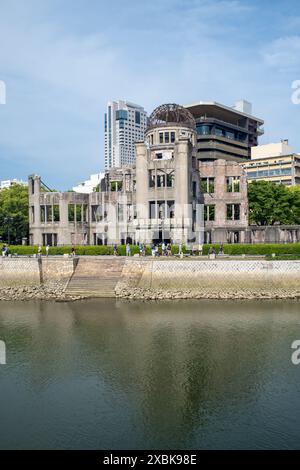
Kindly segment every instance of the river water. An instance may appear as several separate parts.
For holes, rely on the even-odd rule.
[[[300,337],[300,304],[292,301],[243,301],[215,301],[123,302],[112,300],[91,300],[74,303],[36,302],[0,302],[0,339],[6,343],[7,365],[0,365],[0,449],[136,449],[141,448],[178,449],[300,449],[300,367],[291,363],[291,343]]]

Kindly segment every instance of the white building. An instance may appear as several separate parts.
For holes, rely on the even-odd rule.
[[[261,145],[256,146],[251,148],[251,160],[254,160],[264,158],[276,157],[290,155],[294,153],[293,148],[289,144],[288,140],[284,139],[277,143],[272,143]]]
[[[246,172],[248,181],[263,180],[286,185],[289,186],[300,185],[300,154],[295,153],[292,147],[289,145],[288,140],[282,140],[281,142],[255,146],[251,148],[251,160],[241,163]]]
[[[127,165],[132,165],[135,161],[135,142],[144,139],[144,135],[147,125],[147,114],[143,107],[126,101],[118,100],[120,101],[110,101],[107,105],[107,110],[105,114],[105,169]]]
[[[78,184],[78,185],[73,187],[73,191],[79,193],[85,194],[89,194],[95,191],[97,186],[98,186],[105,175],[105,173],[99,172],[101,173],[94,174],[90,176],[90,179]]]
[[[29,185],[28,184],[28,183],[21,180],[16,179],[12,179],[10,180],[6,180],[0,181],[0,190],[6,189],[11,187],[12,186],[17,184],[25,186]]]

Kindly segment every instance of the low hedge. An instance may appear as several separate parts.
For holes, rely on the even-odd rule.
[[[276,256],[285,255],[291,255],[295,257],[300,257],[300,243],[288,244],[258,244],[254,245],[250,244],[224,244],[224,253],[228,255],[265,255],[270,257],[274,252]],[[75,249],[77,255],[113,255],[113,246],[99,245],[101,246],[76,246]],[[38,246],[11,245],[9,248],[11,254],[26,255],[30,255],[37,254],[38,250]],[[56,247],[49,247],[49,255],[56,255],[71,254],[72,246],[58,246]],[[207,255],[210,247],[214,248],[217,254],[220,250],[220,244],[203,245],[203,255]],[[118,253],[121,257],[126,255],[126,245],[118,245]],[[131,255],[139,253],[139,247],[136,245],[131,245]],[[172,245],[172,254],[175,255],[179,253],[178,245]],[[151,256],[151,246],[146,246],[146,254]],[[46,249],[42,246],[42,254],[46,255]],[[187,252],[189,249],[183,246],[183,252]],[[161,255],[161,247],[159,247],[159,252]]]
[[[230,255],[271,255],[275,252],[275,255],[283,255],[287,254],[292,255],[300,255],[300,243],[290,243],[286,244],[224,244],[224,253]],[[203,245],[203,254],[208,254],[209,247],[213,247],[218,254],[220,250],[220,243],[215,245]]]

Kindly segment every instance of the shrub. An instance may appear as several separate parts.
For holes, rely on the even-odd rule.
[[[230,255],[263,255],[271,257],[274,252],[278,256],[284,256],[289,255],[295,257],[300,257],[300,243],[288,244],[224,244],[224,253]],[[75,246],[76,255],[92,255],[96,256],[101,255],[113,255],[113,246],[100,245],[98,246]],[[38,254],[38,246],[11,245],[9,248],[11,254],[26,255]],[[71,254],[72,246],[57,246],[55,247],[49,247],[49,255],[56,255]],[[220,244],[213,244],[208,245],[203,245],[203,254],[207,255],[210,247],[213,247],[216,251],[218,253],[220,249]],[[121,256],[125,256],[126,252],[126,245],[118,245],[118,254]],[[139,253],[139,247],[136,245],[131,245],[131,255]],[[178,245],[172,245],[172,255],[178,254]],[[146,246],[146,254],[151,256],[151,246]],[[45,247],[42,247],[42,254],[45,255],[46,251]],[[183,253],[187,252],[186,246],[183,246]],[[161,253],[161,246],[158,251]],[[0,249],[3,247],[0,244]]]
[[[287,254],[294,255],[300,255],[300,243],[288,244],[224,244],[224,253],[230,255],[272,255],[273,252],[277,255],[283,255]],[[220,249],[220,244],[216,244],[212,245],[203,245],[203,254],[208,254],[209,247],[213,247],[216,251],[218,253]]]

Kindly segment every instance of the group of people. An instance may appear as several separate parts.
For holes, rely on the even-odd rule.
[[[161,247],[161,256],[171,256],[172,252],[172,247],[171,243],[162,242]],[[156,257],[160,256],[159,244],[151,244],[151,253],[152,257]],[[146,256],[146,245],[143,243],[139,243],[139,256]],[[2,257],[9,256],[9,248],[5,243],[2,247]],[[131,244],[127,243],[125,248],[126,256],[131,256]],[[183,258],[183,248],[182,244],[178,244],[178,255]],[[213,255],[214,256],[217,254],[215,249],[211,246],[208,251],[209,256]],[[113,252],[116,257],[119,253],[117,244],[113,244]],[[224,255],[224,247],[221,243],[218,255]],[[42,246],[39,244],[37,256],[40,257],[42,256]],[[202,254],[203,245],[199,245],[198,250],[197,249],[199,255],[203,255]],[[47,258],[49,254],[50,245],[46,245],[45,249]],[[71,248],[71,256],[76,256],[75,246]],[[194,247],[193,249],[193,255],[194,253]]]
[[[38,247],[38,251],[37,256],[40,258],[42,255],[42,247],[40,244]],[[50,246],[48,243],[45,248],[46,253],[46,257],[50,256],[49,255],[49,252]],[[71,252],[71,256],[75,256],[76,254],[75,247],[72,247]]]
[[[161,255],[164,256],[172,256],[172,247],[171,243],[167,243],[163,241],[161,244],[162,245],[153,243],[150,248],[152,257],[157,257]],[[201,256],[203,252],[203,244],[198,245],[193,247],[192,252],[193,256],[197,254]],[[139,256],[146,256],[146,245],[143,243],[139,243]],[[126,256],[131,256],[132,252],[131,246],[128,242],[125,248]],[[183,251],[183,245],[180,243],[178,246],[178,256],[183,257],[184,252]],[[113,252],[116,257],[119,253],[117,244],[113,244]],[[216,254],[215,249],[211,247],[208,252],[209,255]],[[219,253],[220,255],[224,254],[224,249],[223,244],[221,244]],[[159,249],[161,246],[161,250]]]
[[[163,242],[161,246],[161,252],[162,256],[170,256],[172,252],[171,249],[171,245],[172,244]],[[153,257],[155,257],[159,256],[159,247],[157,244],[153,244],[151,247],[151,253]]]
[[[211,256],[211,255],[216,256],[217,254],[217,253],[214,247],[210,247],[208,251],[208,255]],[[220,248],[218,254],[219,255],[224,255],[224,247],[223,243],[221,243]]]
[[[42,255],[42,247],[40,244],[38,247],[38,254],[37,252],[38,257],[41,257]],[[50,247],[48,243],[45,248],[46,254],[47,258],[49,254],[49,252]]]

